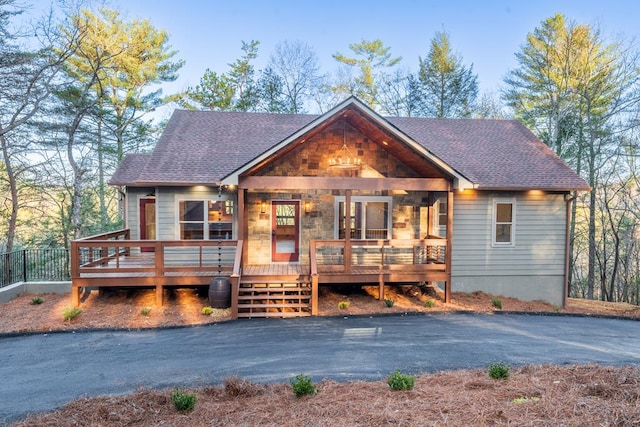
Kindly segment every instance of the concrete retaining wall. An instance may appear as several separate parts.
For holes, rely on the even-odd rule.
[[[47,293],[66,294],[71,292],[71,281],[62,281],[60,282],[20,282],[6,287],[0,288],[0,303],[5,303],[10,301],[16,297],[23,294],[43,294]]]

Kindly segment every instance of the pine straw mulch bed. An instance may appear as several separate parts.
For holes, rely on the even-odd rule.
[[[72,305],[70,295],[43,294],[39,295],[22,295],[7,303],[0,304],[0,334],[5,333],[72,331],[107,328],[135,329],[187,325],[200,325],[230,320],[230,311],[226,309],[214,309],[211,316],[202,315],[202,308],[209,305],[207,293],[193,289],[179,289],[165,290],[165,305],[159,308],[155,303],[155,291],[147,289],[109,289],[100,294],[96,290],[82,296],[80,308],[83,312],[70,322],[63,319],[63,311]],[[394,301],[393,307],[387,307],[384,301],[378,300],[378,286],[341,286],[329,287],[321,286],[319,300],[319,315],[324,316],[344,316],[414,312],[431,313],[448,313],[458,311],[467,311],[490,314],[497,311],[565,313],[617,316],[640,319],[640,307],[624,303],[609,303],[571,298],[563,309],[541,301],[523,301],[513,298],[489,295],[481,292],[467,293],[453,292],[451,304],[443,304],[444,296],[440,290],[424,286],[402,286],[386,286],[384,297]],[[501,300],[502,310],[498,309],[491,304],[494,298]],[[33,305],[32,300],[37,297],[42,298],[43,304]],[[342,309],[338,308],[339,302],[347,302],[349,307]],[[433,307],[424,306],[426,301],[432,301]]]
[[[512,369],[510,378],[503,380],[490,379],[485,371],[477,370],[442,372],[418,377],[412,391],[392,391],[384,381],[339,383],[325,380],[317,384],[318,394],[296,398],[289,384],[255,384],[236,377],[228,378],[222,386],[189,390],[197,394],[197,401],[193,412],[181,413],[176,411],[170,399],[171,390],[140,390],[130,396],[83,398],[49,414],[29,416],[14,426],[113,426],[267,426],[490,426],[494,425],[533,426],[559,425],[564,426],[637,426],[640,422],[640,367],[617,368],[592,365],[562,367],[554,366],[528,366]]]

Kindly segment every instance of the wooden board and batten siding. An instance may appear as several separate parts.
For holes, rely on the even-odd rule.
[[[540,192],[487,193],[466,191],[455,194],[452,263],[452,291],[469,292],[478,290],[493,294],[519,298],[525,300],[536,300],[543,299],[555,305],[562,306],[564,298],[566,204],[562,194],[551,194]],[[493,201],[497,200],[515,200],[515,244],[511,246],[492,246]]]

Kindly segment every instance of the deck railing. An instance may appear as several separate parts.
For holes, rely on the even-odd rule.
[[[129,230],[120,230],[115,232],[73,241],[71,249],[71,275],[74,293],[77,293],[79,287],[93,286],[97,287],[120,286],[153,286],[157,288],[159,300],[163,299],[161,293],[163,286],[197,286],[209,284],[211,277],[220,275],[229,277],[232,282],[239,280],[241,269],[242,240],[129,240],[130,234]],[[78,296],[74,294],[73,298],[77,300]]]
[[[438,238],[429,239],[359,240],[352,240],[348,243],[344,240],[311,240],[310,245],[310,267],[311,274],[322,272],[338,272],[351,273],[363,268],[369,269],[374,268],[390,270],[399,269],[408,266],[424,266],[425,270],[436,270],[445,271],[447,243],[446,239]]]

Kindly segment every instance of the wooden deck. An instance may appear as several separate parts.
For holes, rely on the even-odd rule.
[[[314,240],[310,242],[309,264],[297,263],[274,263],[266,265],[242,265],[243,242],[230,240],[218,241],[170,241],[128,240],[128,229],[117,232],[72,242],[72,296],[74,305],[79,305],[80,289],[88,287],[152,287],[156,289],[157,304],[162,305],[164,287],[208,286],[213,277],[224,276],[229,278],[232,288],[232,311],[234,316],[244,313],[249,317],[269,314],[280,308],[282,316],[305,313],[317,314],[319,284],[333,285],[357,283],[379,284],[382,300],[385,285],[397,283],[428,282],[445,282],[445,300],[450,296],[450,276],[447,259],[447,243],[445,239],[401,240]],[[153,252],[142,251],[151,248]]]

